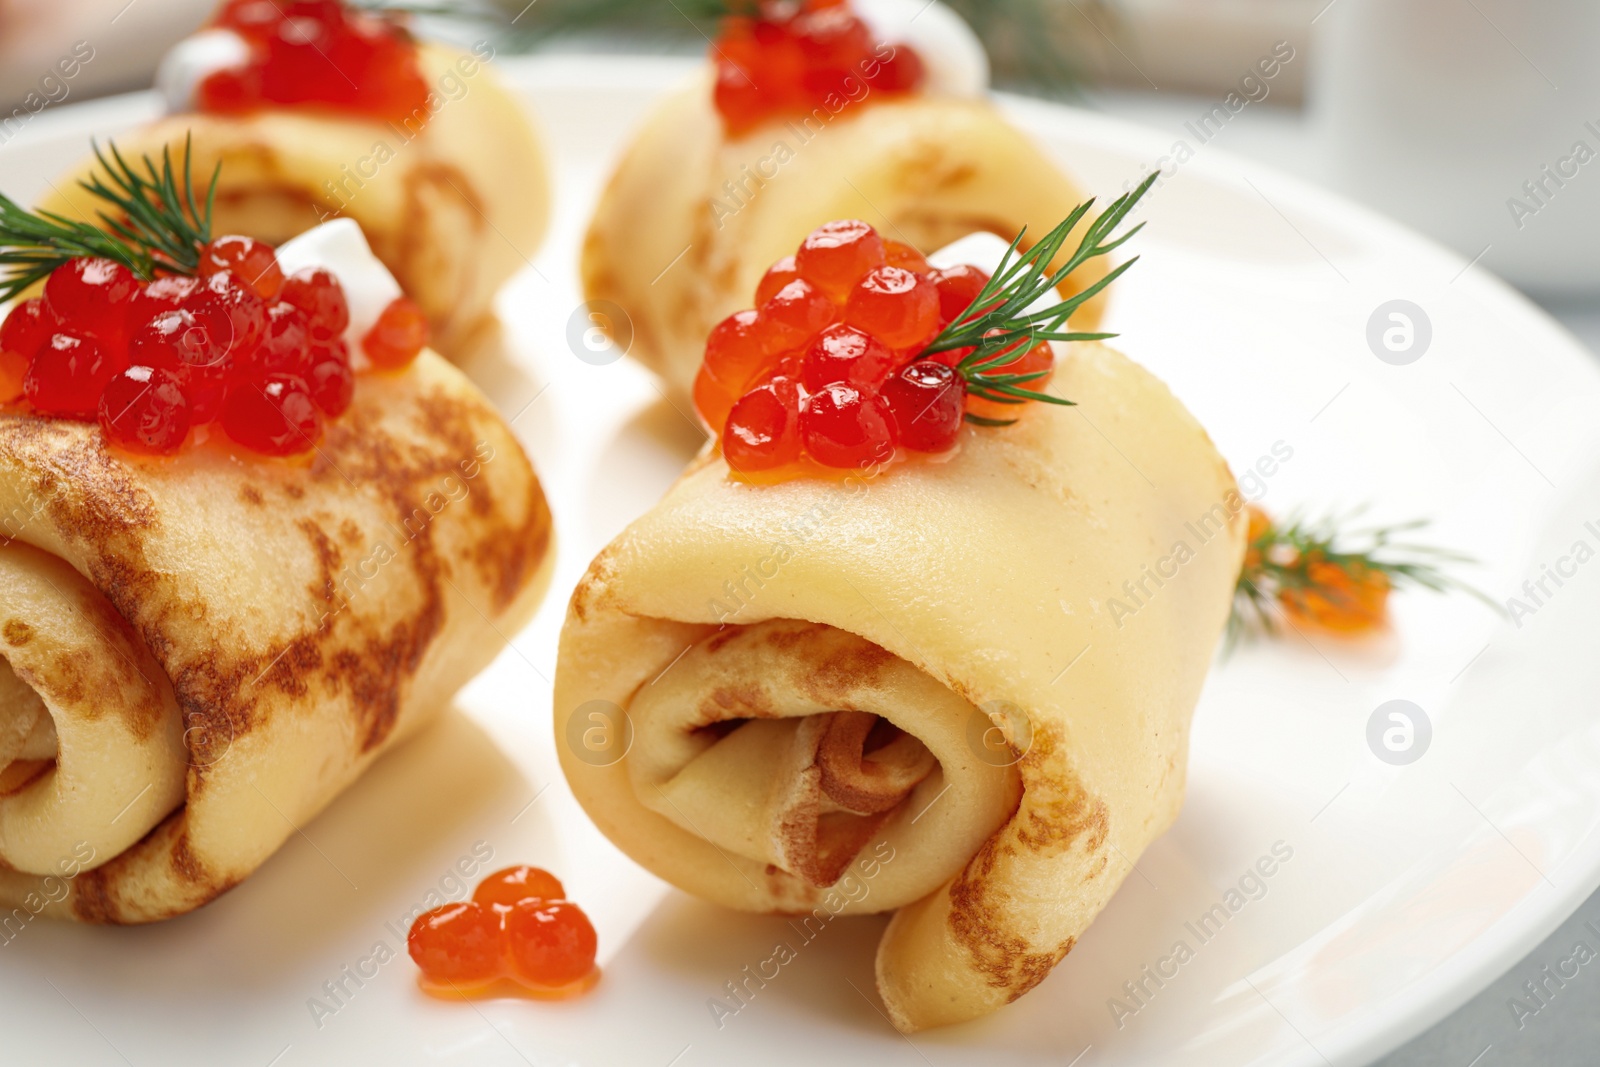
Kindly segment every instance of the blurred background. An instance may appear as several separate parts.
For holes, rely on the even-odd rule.
[[[1600,41],[1600,0],[947,0],[985,38],[1001,89],[1050,97],[1170,132],[1174,145],[1212,144],[1332,188],[1431,237],[1524,291],[1596,350],[1600,350]],[[214,0],[0,0],[0,174],[10,142],[36,116],[53,107],[147,86],[163,52],[209,17]],[[1557,933],[1466,1007],[1383,1062],[1389,1067],[1595,1064],[1600,1054],[1600,977],[1549,1021],[1523,1031],[1506,1004],[1600,919],[1598,894]],[[401,0],[392,6],[412,6],[428,35],[474,40],[515,18],[498,51],[703,52],[711,23],[691,21],[709,8],[702,0],[511,0],[495,19],[446,0]]]

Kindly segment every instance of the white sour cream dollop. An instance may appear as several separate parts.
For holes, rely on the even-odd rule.
[[[285,276],[304,269],[319,267],[329,270],[341,283],[349,306],[350,322],[345,338],[353,354],[360,352],[360,341],[373,326],[389,303],[402,294],[402,289],[391,273],[371,251],[360,225],[352,219],[342,218],[321,224],[278,247],[277,258]]]
[[[855,13],[871,28],[874,39],[891,44],[905,43],[916,52],[926,68],[928,92],[933,95],[972,98],[984,96],[989,88],[990,71],[986,53],[981,42],[963,19],[943,4],[926,0],[854,0]]]
[[[182,40],[165,55],[157,71],[155,83],[170,115],[195,110],[200,84],[213,73],[241,68],[249,62],[251,54],[249,43],[233,30],[217,28],[204,30]]]

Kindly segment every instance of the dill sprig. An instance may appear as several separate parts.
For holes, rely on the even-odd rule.
[[[94,151],[101,168],[79,185],[106,206],[97,212],[100,224],[70,219],[48,211],[29,211],[0,193],[0,302],[9,302],[72,258],[103,257],[121,263],[144,281],[163,273],[193,275],[198,269],[200,248],[210,240],[210,221],[220,164],[214,172],[202,206],[196,198],[191,178],[187,140],[181,174],[173,164],[170,149],[164,149],[160,165],[145,155],[142,170],[125,159],[111,143],[108,156],[96,143]]]
[[[1062,331],[1070,315],[1127,271],[1139,258],[1133,257],[1075,295],[1042,308],[1032,307],[1085,263],[1113,252],[1143,228],[1142,222],[1116,238],[1113,234],[1160,175],[1152,172],[1136,189],[1116,199],[1085,231],[1076,251],[1057,270],[1050,267],[1072,232],[1093,206],[1094,200],[1086,201],[1026,252],[1017,253],[1027,229],[1019,234],[968,310],[947,325],[922,352],[921,356],[971,347],[955,368],[966,384],[969,395],[1004,404],[1019,404],[1032,401],[1071,406],[1075,402],[1027,387],[1052,373],[1049,369],[1017,374],[1003,369],[1041,341],[1091,341],[1112,338],[1116,334]],[[967,414],[968,421],[985,426],[1004,426],[1015,422]]]
[[[1476,563],[1469,555],[1410,540],[1409,535],[1429,525],[1428,519],[1354,529],[1344,528],[1359,512],[1310,521],[1295,515],[1279,523],[1252,506],[1254,533],[1236,587],[1227,636],[1230,646],[1248,634],[1275,634],[1280,629],[1273,612],[1315,596],[1332,608],[1360,617],[1372,610],[1351,588],[1377,575],[1381,584],[1380,603],[1389,590],[1412,586],[1440,593],[1459,591],[1475,597],[1497,612],[1502,609],[1483,593],[1449,574],[1446,567]]]

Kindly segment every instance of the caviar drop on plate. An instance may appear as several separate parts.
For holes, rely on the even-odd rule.
[[[427,980],[443,986],[480,985],[498,979],[503,969],[503,945],[501,916],[493,909],[471,900],[436,908],[418,917],[409,932],[407,943],[408,952]]]
[[[484,906],[496,905],[510,907],[526,899],[563,900],[567,896],[562,884],[551,872],[523,864],[498,871],[484,878],[473,893],[473,899]]]
[[[555,988],[579,982],[593,972],[597,951],[597,938],[593,926],[581,908],[565,900],[524,899],[503,915],[507,949],[515,975],[531,985]]]
[[[130,451],[162,455],[175,453],[184,442],[191,425],[188,402],[175,375],[167,371],[146,366],[132,366],[113,377],[102,393],[99,408],[99,424],[108,440]]]

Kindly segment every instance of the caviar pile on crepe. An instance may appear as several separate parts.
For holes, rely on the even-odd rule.
[[[1028,234],[1018,251],[1026,251],[1086,199],[1055,163],[987,101],[987,61],[980,43],[959,17],[941,5],[910,0],[762,2],[730,3],[704,72],[649,115],[624,154],[591,219],[581,266],[586,296],[625,308],[633,330],[630,351],[682,395],[690,392],[711,327],[748,302],[769,264],[791,253],[817,227],[832,220],[862,219],[884,236],[924,249],[938,248],[977,230],[1009,240]],[[1104,275],[1103,265],[1091,259],[1061,278],[1064,299],[1085,293]],[[1093,330],[1103,301],[1090,297],[1077,308],[1076,325]]]
[[[344,287],[329,270],[313,266],[286,276],[272,247],[246,236],[213,236],[185,173],[180,184],[168,155],[160,169],[148,160],[142,174],[113,151],[111,162],[101,157],[116,185],[96,187],[96,195],[122,216],[112,235],[46,215],[30,215],[8,201],[0,205],[0,260],[27,266],[8,279],[5,292],[15,295],[43,279],[42,295],[22,300],[0,324],[0,402],[22,403],[41,416],[98,422],[108,441],[131,451],[170,455],[180,449],[193,431],[216,423],[231,440],[257,453],[282,457],[311,451],[322,437],[324,421],[343,415],[356,388],[349,337],[351,318]],[[365,367],[392,371],[407,366],[428,344],[427,324],[411,300],[397,295],[359,336],[359,358]]]
[[[892,96],[917,91],[926,81],[925,65],[916,51],[905,42],[883,43],[847,0],[806,0],[800,4],[781,0],[762,0],[750,5],[733,5],[712,48],[715,73],[714,102],[730,134],[740,136],[771,120],[809,113],[814,108],[825,107],[831,97],[846,97],[854,93],[856,79],[871,91]]]
[[[178,163],[203,175],[223,166],[213,211],[217,233],[240,234],[277,246],[329,219],[350,218],[359,223],[372,249],[428,318],[436,347],[458,360],[492,331],[494,294],[536,251],[548,218],[548,192],[543,153],[523,108],[486,65],[494,50],[485,42],[469,53],[414,39],[402,14],[363,9],[333,0],[225,0],[208,26],[173,47],[160,66],[156,81],[169,115],[119,138],[128,158],[171,152]],[[80,181],[111,178],[102,162],[91,157],[55,183],[42,208],[68,218],[96,224],[98,204],[78,192]]]
[[[894,459],[897,449],[935,455],[955,448],[963,423],[997,428],[1014,421],[1018,407],[1031,401],[1068,405],[1071,401],[1041,391],[1054,370],[1054,342],[1102,340],[1109,334],[1063,331],[1070,316],[1137,261],[1129,260],[1065,301],[1047,299],[1075,269],[1116,249],[1140,228],[1113,239],[1112,233],[1153,183],[1148,179],[1088,226],[1077,249],[1056,270],[1049,267],[1093,203],[1087,201],[1023,254],[1014,240],[993,276],[972,264],[935,270],[919,252],[855,219],[825,223],[806,238],[795,254],[772,265],[756,290],[757,307],[735,313],[712,330],[694,389],[695,407],[717,435],[731,469],[741,474],[812,467],[860,469]]]
[[[0,324],[0,600],[7,612],[0,657],[0,909],[24,922],[45,915],[93,923],[152,923],[194,910],[240,884],[386,750],[427,723],[531,616],[545,588],[552,522],[539,482],[509,427],[465,376],[426,347],[426,324],[347,218],[325,224],[278,247],[212,231],[210,208],[217,181],[201,196],[171,158],[131,165],[113,148],[101,162],[109,178],[81,190],[104,211],[98,227],[0,200],[0,295],[17,298]]]

